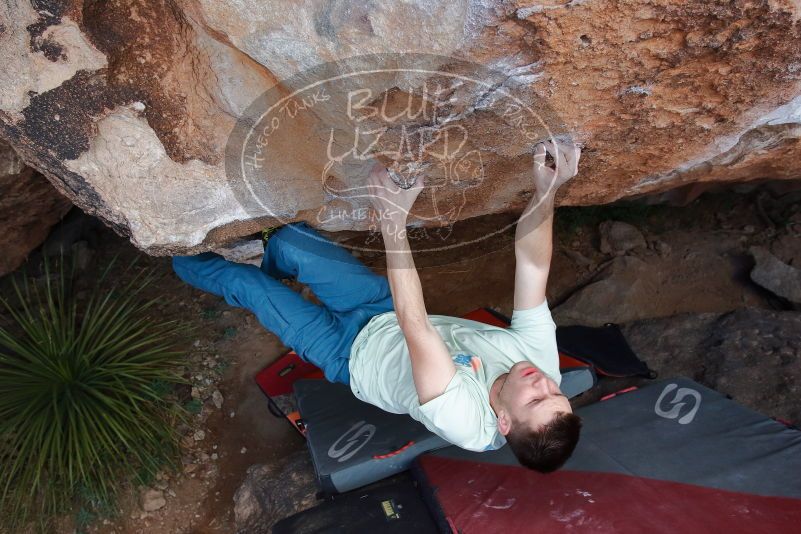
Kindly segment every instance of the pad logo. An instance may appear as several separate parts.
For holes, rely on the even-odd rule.
[[[669,403],[672,407],[666,410],[662,408],[662,404],[667,395],[679,387],[676,383],[666,385],[656,402],[654,409],[655,413],[659,416],[668,419],[676,419],[679,424],[685,425],[691,423],[694,419],[699,409],[701,402],[701,394],[696,390],[689,388],[679,388]],[[692,399],[692,407],[683,415],[680,414],[688,403],[683,400],[688,397]]]
[[[363,447],[368,443],[375,433],[376,427],[363,421],[359,421],[350,428],[337,439],[331,446],[328,451],[328,456],[333,459],[338,459],[338,462],[345,462],[351,458]]]

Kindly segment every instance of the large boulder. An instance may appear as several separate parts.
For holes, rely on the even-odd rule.
[[[0,4],[0,135],[71,200],[153,255],[204,250],[279,223],[302,219],[327,230],[369,229],[365,197],[358,192],[373,156],[405,173],[427,171],[429,188],[416,208],[417,225],[440,226],[482,214],[520,211],[530,195],[531,145],[550,135],[572,138],[585,146],[580,175],[560,193],[560,204],[594,204],[696,184],[693,195],[712,182],[801,178],[801,7],[793,0],[710,2],[706,0],[591,1],[412,0],[405,2],[250,0],[16,0]]]
[[[50,229],[72,206],[71,202],[57,191],[41,174],[24,165],[12,148],[0,142],[0,251],[0,276],[6,275],[19,267],[31,251],[40,245],[48,235]]]
[[[652,300],[659,284],[659,271],[645,260],[632,256],[616,257],[600,270],[589,283],[579,289],[553,310],[553,316],[556,323],[562,326],[577,324],[591,326],[600,326],[607,323],[625,323],[647,317],[650,311],[646,301]]]

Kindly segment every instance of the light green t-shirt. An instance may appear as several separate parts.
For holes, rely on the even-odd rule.
[[[554,323],[546,301],[536,308],[514,311],[510,328],[502,328],[460,318],[435,315],[429,316],[431,324],[436,328],[449,350],[456,366],[456,373],[443,394],[420,406],[414,383],[408,348],[394,312],[388,312],[375,317],[360,331],[353,344],[349,366],[352,391],[360,399],[391,413],[407,413],[443,439],[468,450],[479,451],[501,447],[506,441],[497,429],[497,417],[490,405],[489,392],[494,381],[519,361],[529,361],[559,384],[561,379]]]

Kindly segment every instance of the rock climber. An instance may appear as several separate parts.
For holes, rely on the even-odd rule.
[[[407,216],[425,184],[424,177],[408,188],[399,187],[385,168],[377,164],[371,171],[367,184],[386,248],[387,277],[377,275],[339,245],[333,243],[304,223],[288,224],[269,237],[260,267],[231,262],[214,253],[173,257],[174,270],[186,283],[224,298],[230,305],[250,309],[264,326],[301,357],[322,369],[328,380],[349,385],[356,397],[389,412],[409,415],[446,440],[467,450],[486,451],[508,444],[521,464],[544,473],[556,470],[568,459],[578,442],[581,421],[560,389],[560,376],[554,324],[545,295],[552,253],[552,232],[555,190],[578,172],[580,149],[570,142],[548,141],[535,145],[532,197],[516,226],[514,305],[510,328],[501,328],[460,318],[428,314],[406,232]],[[309,287],[321,304],[311,302],[280,281],[290,277]]]

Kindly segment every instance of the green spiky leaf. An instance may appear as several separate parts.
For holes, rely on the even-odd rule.
[[[71,294],[72,273],[66,273],[62,262],[55,273],[46,265],[43,283],[28,279],[13,282],[13,297],[0,299],[12,322],[8,328],[0,328],[0,518],[10,529],[34,518],[38,521],[68,511],[79,502],[86,515],[99,508],[97,504],[111,502],[121,485],[145,472],[153,472],[173,464],[179,453],[179,436],[174,428],[184,413],[169,394],[175,385],[183,382],[180,373],[182,354],[172,348],[187,330],[176,322],[154,319],[147,314],[156,301],[143,299],[141,293],[153,280],[152,274],[142,272],[133,275],[127,284],[113,284],[103,289],[109,266],[90,295],[79,301]]]

